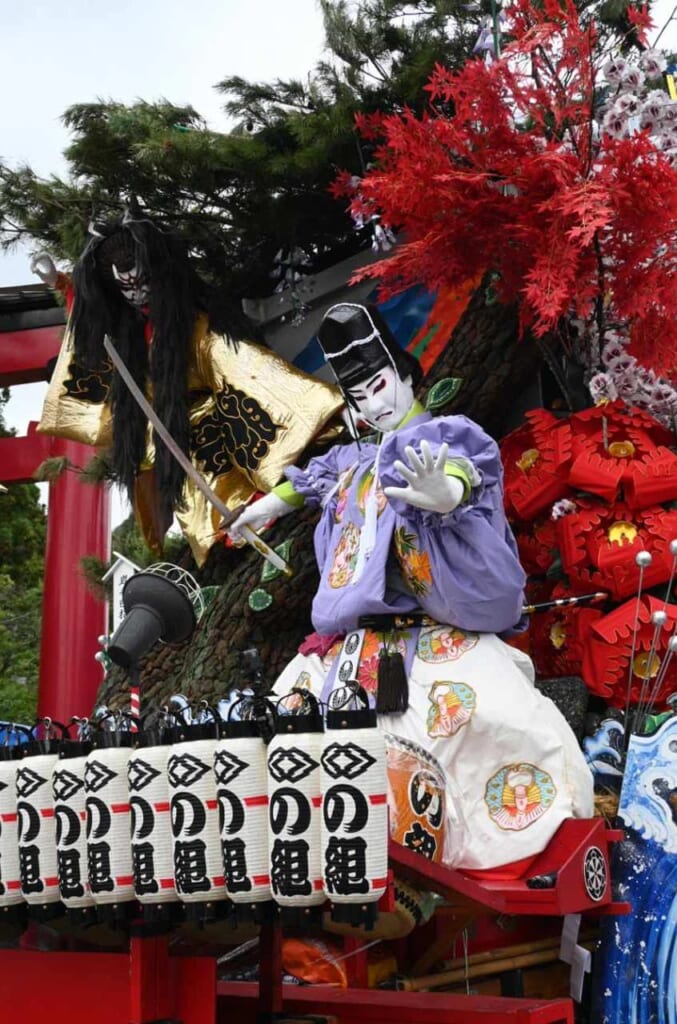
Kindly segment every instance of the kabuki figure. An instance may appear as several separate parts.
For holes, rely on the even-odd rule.
[[[228,508],[235,508],[258,492],[267,492],[282,479],[284,467],[299,457],[344,405],[338,390],[303,373],[269,350],[249,340],[244,316],[197,276],[182,239],[153,222],[138,206],[130,206],[123,218],[108,224],[90,224],[90,238],[71,277],[58,273],[46,253],[33,260],[33,270],[48,284],[64,293],[70,319],[45,402],[39,431],[110,450],[114,479],[126,488],[148,547],[157,552],[175,513],[199,564],[214,542],[219,518],[158,437],[154,437],[143,412],[110,362],[102,344],[108,335],[139,386],[146,392],[165,427]]]
[[[430,857],[453,866],[479,870],[506,866],[517,874],[548,842],[566,817],[592,815],[593,781],[574,735],[558,709],[535,688],[531,659],[499,638],[519,629],[525,579],[503,508],[501,460],[496,442],[464,416],[432,417],[414,397],[422,373],[416,360],[399,346],[375,308],[342,302],[326,312],[317,337],[354,416],[374,429],[373,437],[334,447],[302,468],[287,468],[287,481],[248,507],[229,529],[234,540],[243,524],[256,529],[302,505],[318,506],[323,510],[315,534],[315,550],[321,577],[311,613],[315,631],[276,682],[275,693],[283,695],[296,685],[307,686],[329,706],[343,684],[355,679],[366,689],[379,714],[379,724],[397,746],[427,752],[441,765],[446,779],[444,808],[430,806],[431,828],[425,829],[426,815],[398,805],[411,802],[411,786],[391,789],[391,818],[416,817],[417,834],[410,828],[411,843]]]

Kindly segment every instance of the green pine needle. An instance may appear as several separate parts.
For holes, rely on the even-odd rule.
[[[33,475],[33,479],[39,482],[53,482],[59,479],[60,476],[69,469],[74,468],[66,456],[52,457],[45,460],[38,466]]]

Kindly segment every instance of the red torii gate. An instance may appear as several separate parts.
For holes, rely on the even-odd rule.
[[[80,558],[93,554],[107,562],[110,552],[110,502],[106,486],[83,484],[76,473],[64,473],[58,481],[50,484],[45,561],[38,701],[38,713],[66,722],[74,715],[90,715],[102,675],[93,657],[99,648],[97,637],[107,631],[106,607],[90,593],[80,570]],[[60,346],[64,314],[45,285],[0,289],[0,388],[48,379]],[[32,421],[25,436],[0,438],[0,481],[4,484],[31,482],[34,471],[47,457],[66,456],[72,464],[82,468],[90,459],[93,451],[85,445],[38,434]]]

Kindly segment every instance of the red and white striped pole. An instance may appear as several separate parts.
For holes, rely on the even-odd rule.
[[[140,714],[140,689],[137,685],[130,688],[130,711],[132,716],[131,727],[131,731],[134,732],[138,731],[137,721]]]
[[[130,710],[131,716],[130,731],[134,732],[138,732],[138,724],[140,717],[140,696],[141,694],[138,667],[135,665],[129,669],[130,689]]]

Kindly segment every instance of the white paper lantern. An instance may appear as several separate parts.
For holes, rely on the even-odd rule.
[[[168,753],[167,768],[172,821],[174,878],[178,897],[185,904],[209,903],[227,899],[220,843],[216,786],[213,768],[216,739],[204,735],[214,727],[195,726],[185,730],[185,735],[194,735],[195,739],[175,743]]]
[[[119,746],[97,746],[86,758],[85,773],[87,828],[87,857],[89,882],[92,897],[97,906],[114,905],[134,900],[134,892],[130,832],[131,821],[127,775],[127,766],[131,753],[128,744],[132,742],[131,734],[102,733],[94,741],[101,744],[109,742],[124,744]]]
[[[214,754],[214,767],[219,805],[220,834],[226,889],[229,897],[235,904],[260,903],[271,899],[268,857],[268,785],[266,765],[266,748],[255,721],[226,722],[221,729],[226,735],[217,742]]]
[[[16,767],[16,783],[18,826],[18,845],[22,894],[25,901],[31,906],[46,906],[60,901],[58,875],[55,821],[51,782],[53,768],[58,760],[58,753],[26,754]],[[57,745],[48,740],[38,742],[44,747],[56,749]],[[31,748],[38,744],[27,744]]]
[[[277,733],[269,745],[267,765],[269,805],[269,856],[271,889],[274,900],[282,907],[303,909],[322,904],[325,899],[322,869],[320,757],[322,753],[323,727],[321,715],[314,710],[308,714],[289,714],[279,716]],[[304,693],[300,699],[309,700]]]
[[[79,743],[66,744],[52,770],[52,790],[56,827],[57,869],[61,899],[68,909],[80,909],[94,906],[94,901],[90,892],[87,861],[85,770],[88,755],[82,752],[84,745]]]
[[[386,890],[388,875],[387,757],[384,735],[377,727],[376,712],[367,708],[359,710],[328,711],[321,758],[323,807],[322,824],[323,872],[326,894],[332,905],[332,920],[372,926],[377,915],[376,904]]]
[[[23,903],[20,876],[18,846],[18,822],[16,788],[16,776],[18,751],[17,747],[7,747],[0,749],[0,909]]]
[[[173,843],[170,808],[170,796],[167,772],[168,745],[142,745],[131,754],[128,764],[128,778],[132,819],[131,843],[135,894],[139,902],[145,905],[152,905],[177,901],[174,878]]]

